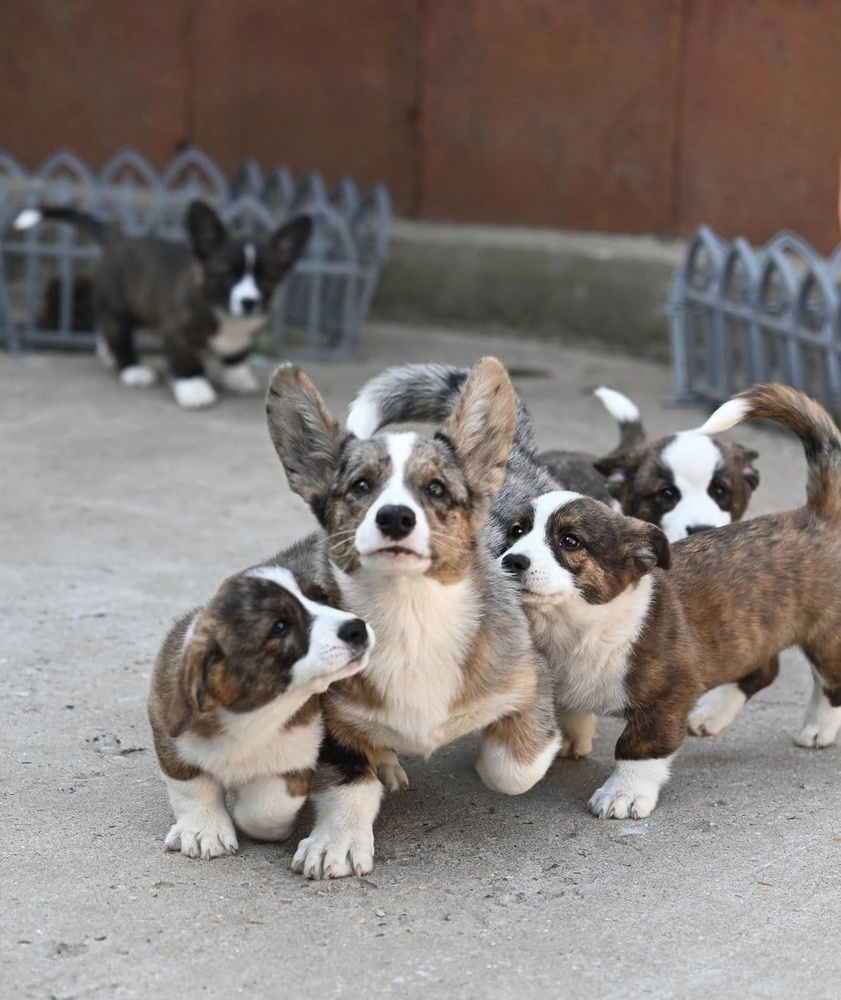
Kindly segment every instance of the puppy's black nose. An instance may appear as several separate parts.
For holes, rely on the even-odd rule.
[[[698,525],[687,525],[686,528],[687,535],[692,535],[698,533],[708,532],[714,530],[714,525],[700,524]]]
[[[502,567],[507,571],[515,575],[519,575],[526,571],[530,566],[530,561],[528,557],[519,553],[509,553],[502,558]]]
[[[249,315],[256,312],[259,306],[259,300],[255,298],[243,298],[240,303],[244,314]]]
[[[409,535],[415,526],[416,520],[414,512],[408,507],[404,505],[385,505],[377,511],[375,522],[383,535],[392,540],[400,540]]]
[[[364,648],[368,645],[368,635],[366,623],[362,619],[356,618],[343,623],[338,630],[338,638],[347,643]]]

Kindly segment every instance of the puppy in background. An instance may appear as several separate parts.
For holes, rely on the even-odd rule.
[[[803,508],[735,523],[682,540],[671,547],[658,527],[624,516],[586,497],[561,491],[537,498],[509,528],[510,546],[501,563],[519,582],[535,641],[555,672],[557,698],[568,708],[623,717],[627,723],[616,745],[617,768],[590,800],[590,810],[600,817],[642,818],[650,814],[669,775],[671,761],[685,738],[689,714],[700,695],[719,685],[743,706],[738,683],[791,645],[800,645],[814,666],[814,689],[796,743],[809,748],[833,744],[841,723],[841,437],[826,411],[803,394],[780,385],[757,385],[722,405],[699,430],[705,434],[719,433],[747,419],[773,419],[792,429],[804,444],[808,466],[807,501]]]
[[[591,492],[577,487],[570,470],[587,463],[606,479],[606,487],[614,501],[614,509],[656,525],[663,530],[670,542],[741,519],[759,482],[759,475],[753,463],[758,456],[757,452],[722,438],[711,438],[694,430],[687,430],[648,442],[636,403],[615,390],[600,386],[594,393],[619,424],[620,439],[616,448],[601,458],[586,453],[558,450],[544,451],[537,456],[561,484],[576,492]]]
[[[335,608],[338,596],[328,568],[323,538],[314,534],[262,564],[228,578],[208,603],[181,617],[170,630],[157,657],[147,707],[157,753],[175,820],[165,839],[166,850],[207,859],[238,852],[236,828],[259,840],[283,840],[289,835],[309,788],[324,733],[320,696],[333,681],[355,674],[366,666],[375,638],[364,620]],[[226,792],[234,797],[230,814],[226,804]]]
[[[219,383],[230,392],[251,393],[260,388],[247,360],[257,332],[263,324],[274,291],[304,251],[312,231],[312,221],[306,214],[289,220],[268,237],[236,237],[230,233],[216,212],[201,200],[194,200],[187,208],[184,221],[188,244],[153,236],[125,236],[88,213],[67,207],[45,207],[24,209],[15,220],[15,228],[25,230],[49,220],[74,224],[104,247],[94,278],[94,309],[100,336],[99,352],[104,361],[115,366],[123,385],[144,388],[157,380],[156,369],[141,363],[134,343],[136,330],[143,328],[159,335],[177,404],[188,409],[206,407],[216,402],[216,393],[206,372],[206,362],[217,362]]]

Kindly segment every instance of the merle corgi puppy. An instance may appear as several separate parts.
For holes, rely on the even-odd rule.
[[[157,381],[156,369],[140,363],[134,341],[136,329],[143,328],[159,335],[177,403],[185,409],[212,405],[217,397],[206,370],[206,363],[215,364],[222,387],[236,393],[256,392],[260,386],[247,360],[256,334],[265,321],[273,293],[304,251],[312,230],[312,219],[304,214],[288,221],[267,237],[237,237],[231,234],[215,211],[203,201],[195,200],[187,208],[184,221],[188,244],[153,236],[125,236],[86,212],[67,207],[46,207],[24,209],[13,223],[17,229],[28,229],[47,219],[76,225],[104,247],[94,280],[93,294],[96,323],[100,333],[99,353],[103,360],[115,366],[122,382],[129,387],[145,387]]]
[[[399,433],[363,438],[342,429],[307,376],[294,365],[281,365],[271,381],[267,401],[269,431],[293,491],[306,500],[326,532],[331,564],[344,606],[370,622],[378,641],[366,670],[332,685],[323,700],[328,731],[313,792],[317,818],[311,835],[301,842],[292,867],[310,878],[363,875],[372,869],[374,850],[373,826],[383,791],[376,772],[382,750],[426,755],[470,732],[483,733],[476,768],[486,786],[510,795],[525,792],[544,775],[560,747],[547,665],[533,646],[515,585],[482,544],[482,530],[489,508],[502,483],[517,418],[517,398],[504,369],[495,359],[485,358],[471,371],[456,406],[436,434]]]
[[[361,618],[335,608],[338,597],[328,567],[323,537],[312,535],[265,563],[228,578],[208,603],[178,618],[157,655],[147,707],[157,753],[175,820],[165,839],[166,850],[206,859],[238,852],[236,828],[253,837],[268,840],[286,839],[309,789],[324,731],[320,697],[331,682],[348,677],[365,668],[374,642],[373,632]],[[226,792],[234,798],[230,814],[226,804]]]
[[[841,437],[827,412],[801,392],[779,385],[757,385],[722,405],[699,430],[706,434],[719,433],[747,419],[773,419],[792,429],[804,443],[808,467],[807,502],[802,508],[722,526],[715,531],[694,535],[671,546],[658,527],[620,514],[586,497],[561,491],[539,497],[509,527],[510,546],[500,562],[519,582],[535,640],[555,673],[557,696],[563,704],[581,711],[622,716],[627,724],[616,745],[617,768],[590,800],[590,810],[600,817],[643,818],[653,811],[673,757],[684,740],[691,708],[703,692],[724,684],[737,709],[746,701],[737,683],[790,645],[800,645],[814,666],[814,691],[795,742],[811,748],[833,744],[841,722]]]

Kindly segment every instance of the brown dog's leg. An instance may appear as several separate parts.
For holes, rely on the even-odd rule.
[[[640,709],[627,716],[627,724],[616,745],[615,754],[617,761],[615,770],[604,784],[594,793],[589,802],[590,811],[600,818],[645,818],[655,809],[661,788],[668,780],[672,758],[683,742],[686,730],[686,714],[682,710],[670,714],[651,710]]]
[[[802,726],[794,740],[797,745],[809,748],[824,748],[834,743],[841,724],[841,641],[833,637],[830,642],[802,647],[813,664],[813,688]]]
[[[779,672],[779,657],[775,655],[764,664],[744,677],[739,681],[718,686],[704,694],[690,714],[688,721],[688,729],[691,734],[697,736],[714,736],[731,724],[750,698],[775,680]]]

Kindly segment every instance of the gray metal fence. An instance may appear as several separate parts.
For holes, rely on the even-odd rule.
[[[307,250],[273,299],[268,328],[268,344],[278,353],[339,360],[353,356],[387,254],[391,227],[391,205],[387,187],[378,183],[360,195],[353,181],[344,177],[329,191],[318,173],[309,173],[297,180],[281,165],[266,175],[254,161],[244,163],[230,180],[204,152],[189,148],[158,173],[137,151],[122,150],[96,175],[74,154],[59,151],[31,174],[9,155],[0,153],[0,342],[13,351],[42,347],[91,349],[94,345],[91,279],[101,248],[73,226],[49,221],[21,233],[11,225],[22,208],[41,205],[70,205],[92,213],[133,235],[149,233],[184,240],[182,221],[187,204],[198,196],[212,204],[231,228],[249,234],[273,231],[285,217],[305,210],[313,216],[314,228]]]
[[[669,304],[675,402],[724,401],[737,391],[756,382],[778,381],[796,387],[830,406],[837,406],[841,391],[841,321],[838,284],[841,271],[841,247],[829,258],[822,257],[806,241],[791,232],[781,232],[763,247],[755,249],[740,237],[729,243],[706,227],[701,227],[691,241],[685,260],[674,276]]]

